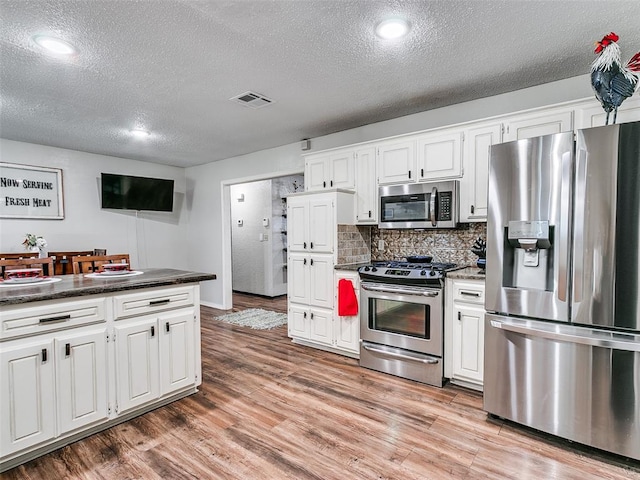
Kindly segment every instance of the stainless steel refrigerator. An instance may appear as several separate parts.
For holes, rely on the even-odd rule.
[[[489,207],[487,231],[484,407],[487,412],[558,436],[638,460],[640,453],[640,122],[581,130],[502,144],[491,147],[489,182]]]

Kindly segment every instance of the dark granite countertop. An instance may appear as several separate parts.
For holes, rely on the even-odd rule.
[[[140,269],[144,274],[123,278],[89,278],[84,275],[65,275],[54,277],[62,279],[58,282],[39,285],[24,285],[12,287],[0,287],[0,306],[39,301],[102,294],[123,291],[198,282],[216,279],[216,275],[204,273],[171,269]]]
[[[446,277],[449,278],[456,279],[479,280],[485,281],[485,271],[475,266],[468,266],[462,268],[446,272]]]
[[[337,264],[334,266],[334,270],[353,271],[357,271],[359,267],[369,265],[371,265],[371,262],[363,262],[365,263],[349,264]]]

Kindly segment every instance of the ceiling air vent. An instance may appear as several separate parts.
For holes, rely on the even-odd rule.
[[[246,92],[231,98],[230,100],[245,106],[255,109],[263,107],[274,103],[274,101],[262,95],[253,92],[248,91]]]

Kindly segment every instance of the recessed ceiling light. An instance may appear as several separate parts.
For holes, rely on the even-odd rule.
[[[53,37],[44,35],[37,35],[33,37],[34,42],[51,54],[68,56],[77,53],[76,48],[70,44],[58,38]]]
[[[395,39],[400,38],[406,35],[409,31],[409,26],[408,22],[402,19],[389,19],[379,23],[376,27],[375,31],[377,35],[381,38],[386,39]]]
[[[130,130],[130,133],[133,137],[143,139],[147,138],[150,136],[150,132],[147,131],[142,129],[132,129],[134,130]]]

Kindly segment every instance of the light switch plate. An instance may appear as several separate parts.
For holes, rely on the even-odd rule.
[[[385,245],[385,244],[384,240],[379,240],[378,243],[378,250],[380,251],[384,251]]]

